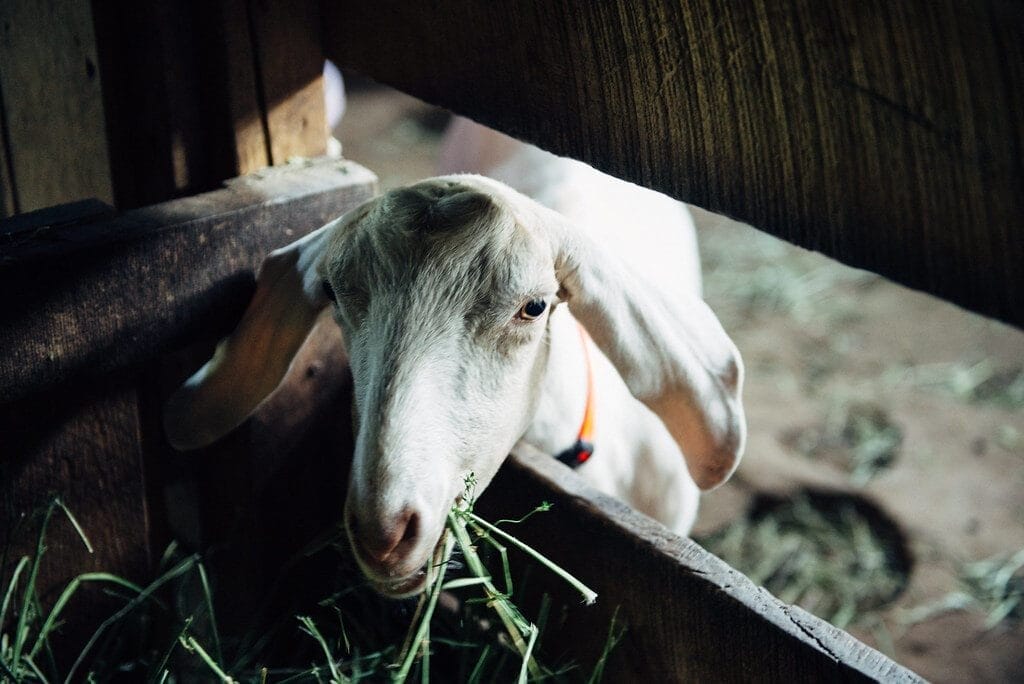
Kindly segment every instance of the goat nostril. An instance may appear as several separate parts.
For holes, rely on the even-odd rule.
[[[350,524],[350,528],[360,548],[369,558],[381,563],[385,563],[396,558],[404,548],[413,545],[419,534],[420,522],[419,516],[413,511],[407,509],[393,519],[389,524],[369,526]],[[354,519],[350,522],[355,523]]]
[[[419,529],[419,516],[414,512],[408,512],[404,532],[399,543],[406,542],[410,542],[414,540],[418,537]]]

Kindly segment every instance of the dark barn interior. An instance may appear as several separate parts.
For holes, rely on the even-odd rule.
[[[998,343],[1019,373],[1006,383],[1024,389],[1024,302],[1024,6],[1007,0],[727,4],[702,1],[446,3],[442,12],[428,4],[249,0],[177,3],[2,0],[0,4],[0,541],[0,634],[5,635],[0,681],[41,681],[44,668],[78,682],[101,657],[116,658],[137,641],[147,648],[146,668],[116,670],[124,682],[175,670],[170,681],[208,681],[212,672],[194,646],[224,641],[222,680],[260,681],[260,667],[279,659],[301,668],[323,657],[317,641],[293,627],[296,611],[321,610],[316,619],[345,621],[318,603],[334,581],[359,575],[343,544],[329,535],[340,514],[352,447],[350,377],[341,334],[325,325],[315,328],[279,387],[244,424],[210,447],[180,455],[168,445],[160,419],[164,402],[235,326],[251,298],[262,258],[360,204],[402,175],[381,151],[387,117],[375,102],[398,102],[427,130],[452,112],[696,206],[699,229],[729,234],[710,211],[1000,322]],[[516,451],[478,505],[488,519],[518,518],[546,500],[560,510],[517,527],[522,539],[592,585],[602,598],[589,608],[530,568],[524,606],[555,605],[545,650],[586,666],[565,676],[572,682],[603,671],[606,681],[897,680],[1009,680],[1024,673],[1024,660],[1013,653],[1023,631],[1024,563],[1002,566],[1005,616],[976,630],[992,662],[954,671],[853,629],[856,637],[765,590],[703,548],[594,490],[545,454]],[[401,641],[414,607],[345,596],[335,605],[382,624],[347,628]],[[331,132],[324,97],[324,59],[339,65],[352,86],[346,122]],[[992,437],[1010,463],[1024,454],[1023,389]],[[47,643],[27,622],[48,615],[70,584],[80,583]],[[106,619],[155,600],[164,606],[123,630]],[[1024,499],[1007,502],[1018,528],[1006,536],[1006,553],[1019,551]],[[397,141],[397,169],[415,146],[408,136]],[[615,624],[626,626],[605,660],[602,651]],[[334,133],[342,138],[345,158],[328,149]],[[131,582],[111,587],[103,572]],[[446,675],[465,680],[467,666]],[[513,552],[513,568],[530,564]],[[1022,483],[1019,467],[1006,481]]]

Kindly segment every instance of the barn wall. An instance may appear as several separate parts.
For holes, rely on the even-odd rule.
[[[318,4],[313,0],[285,3],[254,0],[166,3],[155,0],[53,0],[41,11],[37,2],[14,0],[0,4],[0,217],[93,197],[125,210],[217,188],[223,180],[296,158],[324,154],[328,135],[324,114]]]
[[[32,0],[9,0],[0,5],[0,217],[91,197],[110,202],[113,196],[105,132],[102,80],[98,65],[91,12],[87,2],[76,0],[53,0],[41,12],[39,3]]]

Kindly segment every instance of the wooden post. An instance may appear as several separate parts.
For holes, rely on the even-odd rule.
[[[323,57],[319,39],[319,10],[315,0],[286,3],[251,0],[220,0],[210,3],[165,3],[154,0],[94,2],[86,0],[57,0],[43,10],[28,0],[11,0],[0,8],[0,217],[91,197],[128,209],[213,189],[226,179],[298,157],[315,157],[325,153],[327,137],[322,86]]]
[[[58,0],[47,4],[44,10],[33,0],[9,0],[0,5],[0,217],[91,197],[110,202],[113,194],[105,131],[103,99],[90,7],[88,0]]]
[[[135,207],[214,188],[226,178],[285,162],[292,157],[313,157],[325,153],[327,136],[321,78],[323,59],[317,30],[317,4],[308,0],[282,5],[251,0],[222,0],[211,3],[167,4],[154,0],[95,2],[100,62],[105,81],[104,90],[116,203],[121,208]]]
[[[315,156],[324,154],[328,132],[326,120],[322,77],[324,58],[320,42],[320,17],[318,3],[308,0],[297,2],[272,2],[247,0],[254,62],[261,81],[261,107],[271,164],[282,164],[295,156]]]

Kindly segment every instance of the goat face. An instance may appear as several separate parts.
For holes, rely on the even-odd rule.
[[[383,593],[398,596],[419,592],[424,581],[421,571],[441,536],[447,513],[472,473],[480,490],[489,483],[505,455],[527,428],[546,366],[549,312],[563,301],[619,373],[631,393],[660,417],[681,449],[693,480],[704,490],[723,482],[738,464],[746,436],[741,402],[742,368],[738,352],[706,305],[696,295],[660,292],[563,217],[499,183],[477,176],[452,176],[428,180],[377,198],[295,243],[271,254],[262,266],[253,300],[233,334],[219,345],[212,359],[180,388],[164,408],[168,441],[181,450],[210,443],[240,424],[277,384],[321,312],[330,305],[346,338],[353,374],[358,434],[345,511],[346,525],[358,562]]]
[[[546,362],[545,331],[549,313],[558,300],[552,251],[485,192],[449,181],[429,181],[387,194],[355,221],[331,237],[318,270],[347,344],[354,381],[354,401],[358,430],[344,519],[355,554],[365,573],[386,593],[401,594],[420,589],[423,568],[441,534],[449,510],[470,475],[484,488],[529,422]]]

